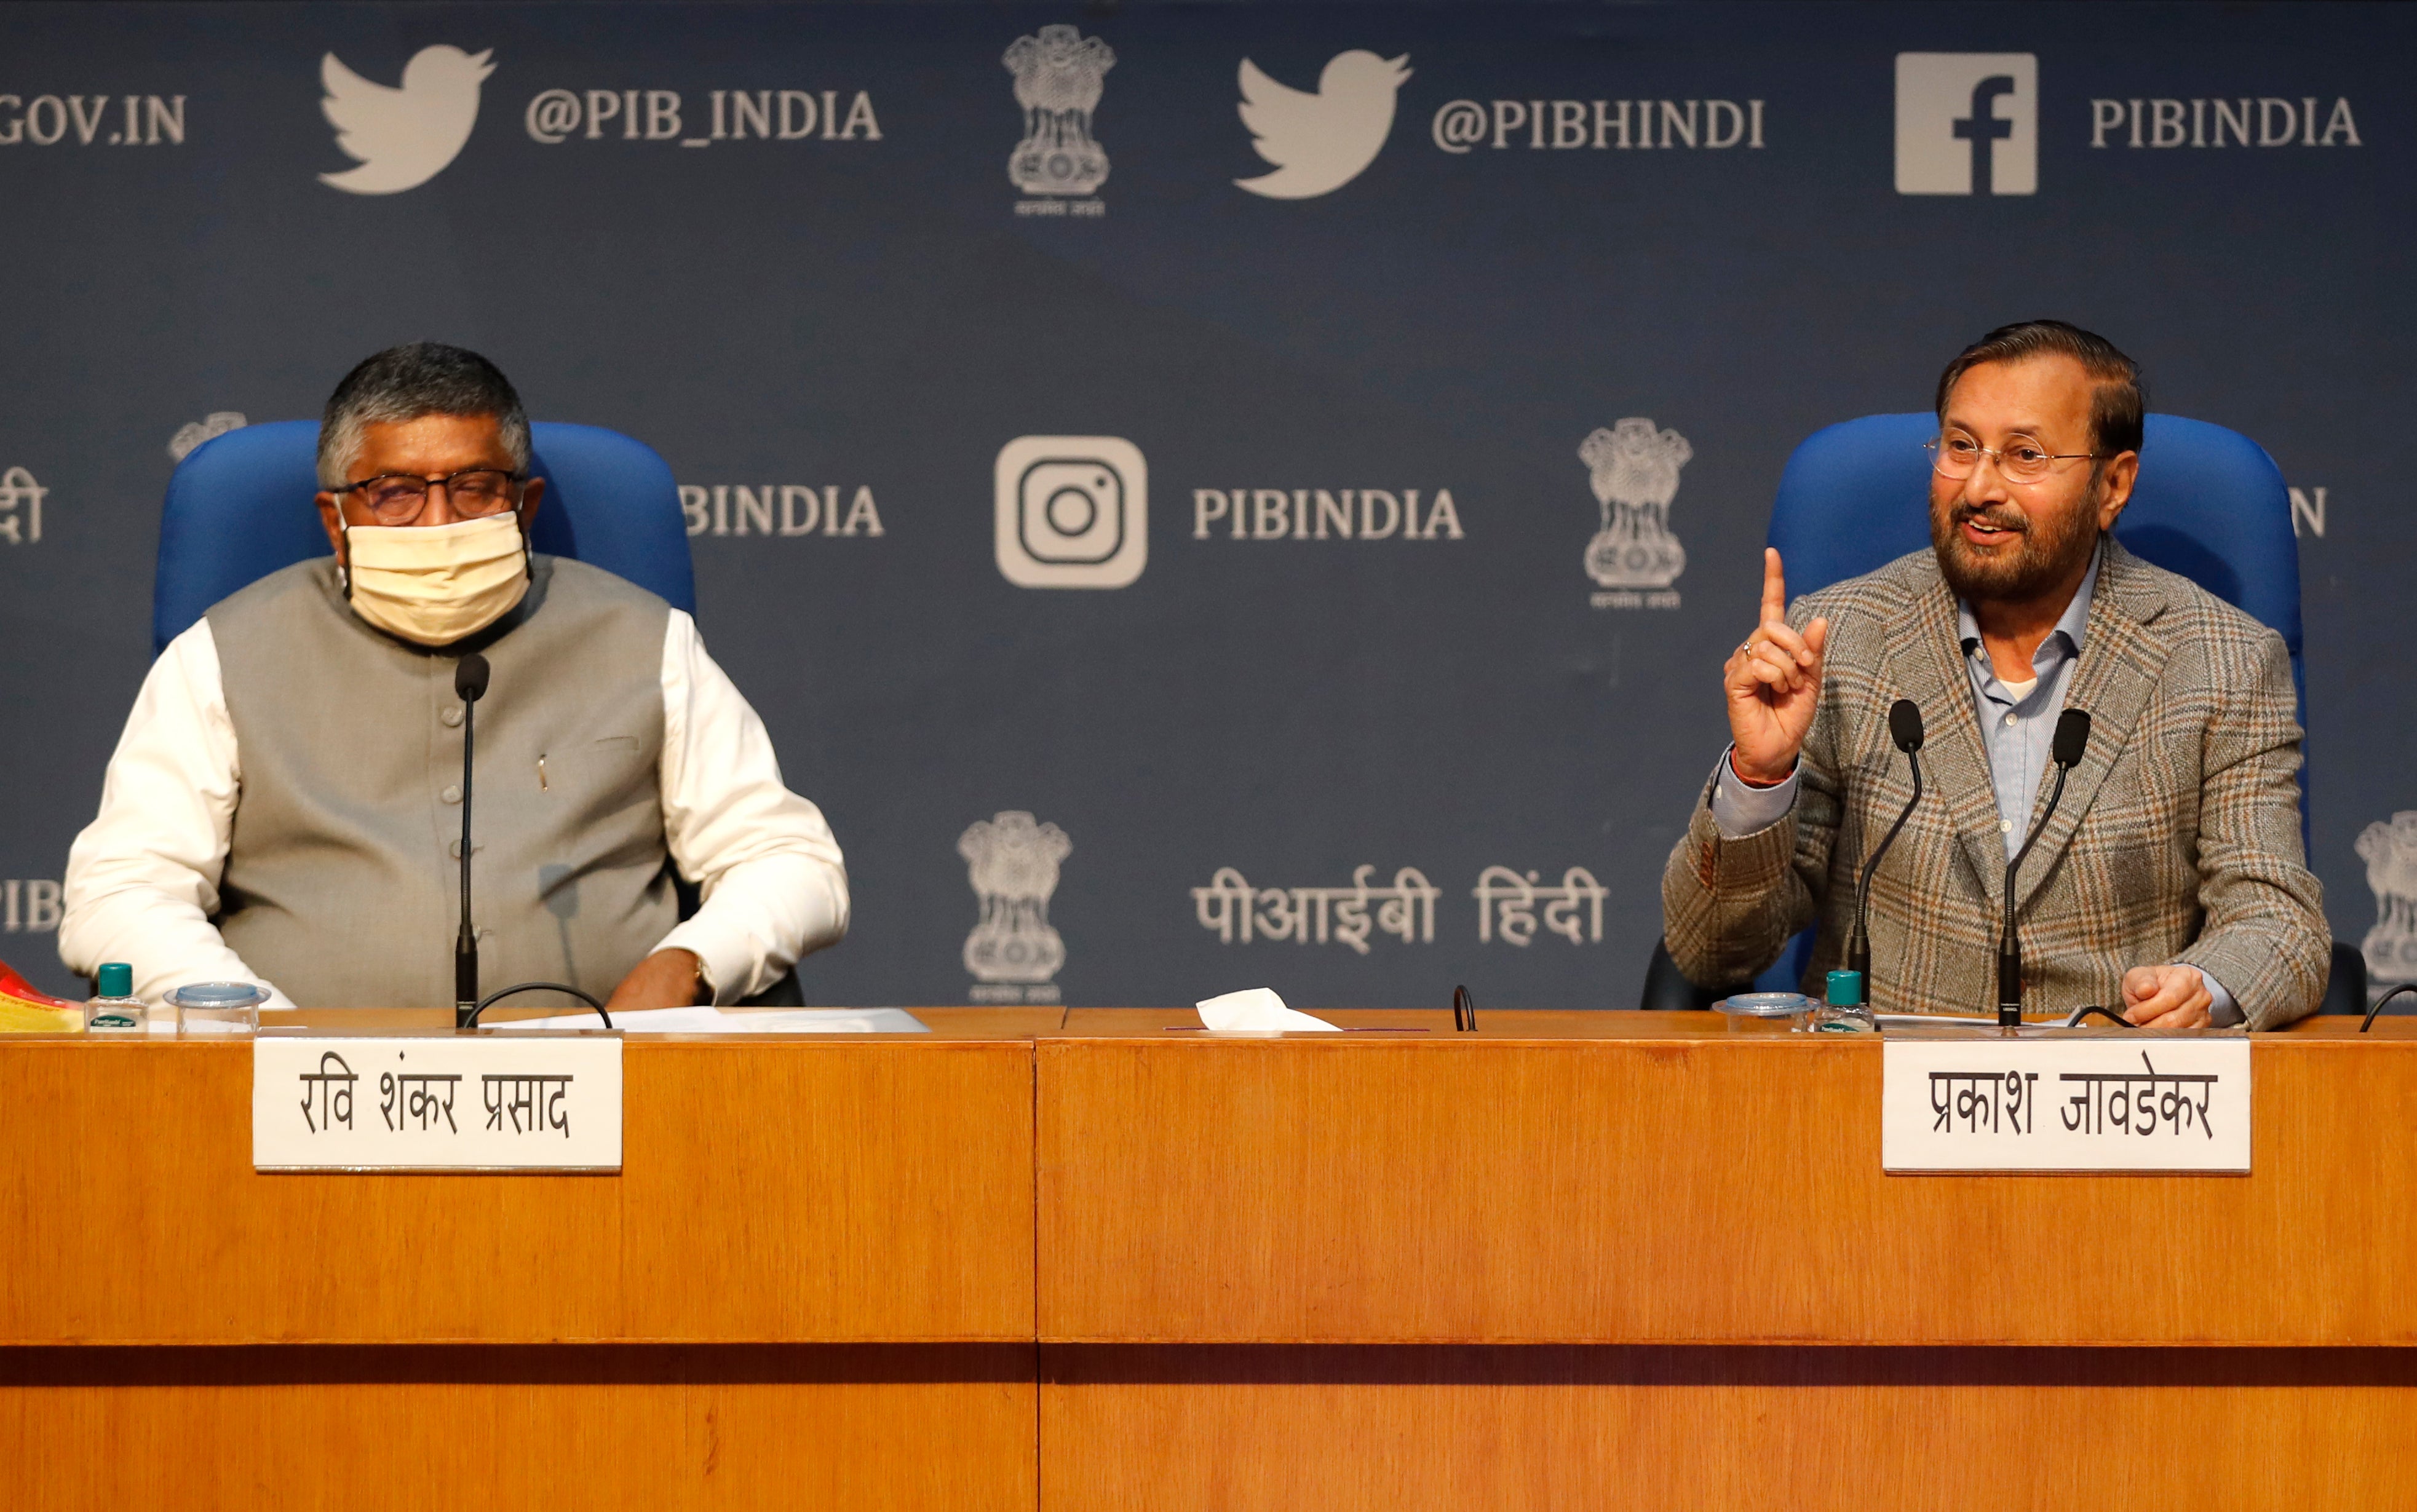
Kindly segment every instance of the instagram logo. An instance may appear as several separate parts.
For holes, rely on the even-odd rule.
[[[1120,588],[1137,580],[1147,563],[1147,469],[1141,451],[1127,439],[1097,436],[1026,436],[1008,443],[996,463],[996,556],[1001,574],[1016,585],[1033,588]]]

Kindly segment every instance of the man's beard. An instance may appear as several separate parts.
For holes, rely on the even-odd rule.
[[[2097,544],[2096,505],[2100,480],[2093,475],[2087,493],[2088,505],[2064,515],[2034,514],[2025,517],[2006,507],[1974,507],[1958,499],[1931,508],[1931,542],[1943,578],[1956,597],[1967,601],[2024,601],[2041,597],[2078,572]],[[1965,522],[1976,519],[2007,531],[1996,552],[1984,558],[1965,539],[1961,528]]]

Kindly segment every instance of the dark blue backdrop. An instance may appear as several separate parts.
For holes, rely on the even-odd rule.
[[[1272,984],[1297,1004],[1442,1005],[1456,980],[1500,1005],[1632,1002],[1657,928],[1660,863],[1723,740],[1719,659],[1751,624],[1768,500],[1790,447],[1832,419],[1923,407],[1942,362],[1965,340],[2013,318],[2053,313],[2097,328],[2146,365],[2156,407],[2242,431],[2279,461],[2302,503],[2315,843],[2334,929],[2417,976],[2417,807],[2398,601],[2415,526],[2396,446],[2410,401],[2411,94],[2417,17],[2385,7],[2233,6],[17,6],[0,11],[0,695],[8,710],[0,955],[54,989],[68,986],[48,930],[69,844],[148,659],[149,574],[172,442],[187,427],[314,416],[334,380],[370,351],[433,337],[478,347],[511,373],[538,416],[639,436],[668,458],[692,504],[702,624],[709,645],[770,724],[793,785],[823,803],[849,855],[858,921],[850,940],[807,965],[819,1002],[1170,1002]],[[1663,515],[1685,565],[1668,581],[1599,581],[1587,568],[1606,512],[1580,450],[1596,430],[1649,419],[1687,459]],[[1603,889],[1599,940],[1583,880],[1524,945],[1472,894],[1489,867],[1557,887],[1582,868]],[[2004,76],[1974,184],[1968,134],[1975,83]],[[1421,530],[1357,538],[1415,491]],[[1234,875],[1258,889],[1248,944],[1229,897]],[[1325,910],[1325,942],[1269,938]],[[1121,586],[1026,586],[1037,576],[1130,580]]]

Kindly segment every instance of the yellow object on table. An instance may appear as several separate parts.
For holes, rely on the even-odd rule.
[[[0,963],[0,1033],[84,1033],[84,1016],[83,1005],[52,997],[34,988],[11,969]]]

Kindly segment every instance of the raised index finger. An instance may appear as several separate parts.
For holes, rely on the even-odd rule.
[[[1761,612],[1763,622],[1785,621],[1786,603],[1783,564],[1777,549],[1766,547]]]

